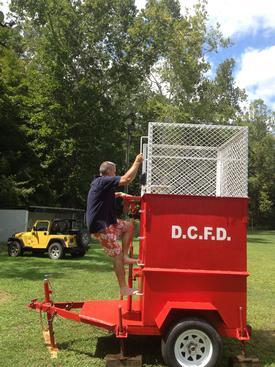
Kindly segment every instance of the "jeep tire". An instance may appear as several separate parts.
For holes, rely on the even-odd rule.
[[[8,255],[12,257],[17,257],[22,255],[22,253],[23,253],[21,244],[17,241],[12,241],[12,242],[8,244]]]
[[[79,246],[83,248],[87,248],[90,243],[91,239],[90,234],[87,229],[80,229],[76,236],[76,240],[78,245]]]
[[[64,256],[64,249],[61,243],[59,242],[52,242],[48,248],[48,254],[49,258],[55,260],[62,259]]]

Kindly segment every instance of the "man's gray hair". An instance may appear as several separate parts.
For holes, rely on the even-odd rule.
[[[105,162],[102,162],[100,166],[99,171],[101,175],[105,175],[108,171],[108,169],[112,167],[116,167],[116,164],[112,162],[108,161],[103,161]]]

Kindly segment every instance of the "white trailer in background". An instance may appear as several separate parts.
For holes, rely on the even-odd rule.
[[[28,224],[29,213],[28,209],[0,209],[0,243],[2,242],[6,242],[11,235],[17,232],[22,232],[27,230]]]

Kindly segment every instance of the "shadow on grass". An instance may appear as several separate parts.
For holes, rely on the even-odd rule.
[[[275,360],[275,347],[274,349],[275,341],[275,326],[273,330],[253,330],[251,340],[245,344],[246,348],[246,357],[255,357],[259,359],[261,366],[270,366],[274,364]],[[241,347],[240,343],[236,340],[232,339],[224,339],[224,366],[226,366],[226,361],[232,357],[236,356],[241,354]]]
[[[164,364],[161,354],[160,339],[159,337],[139,336],[130,336],[126,343],[126,354],[129,356],[133,356],[141,354],[143,359],[143,364],[154,365],[164,365]],[[274,348],[275,342],[275,331],[265,330],[255,330],[253,333],[253,338],[251,342],[247,343],[247,356],[250,357],[254,356],[259,358],[261,365],[273,365],[275,361],[275,352]],[[119,341],[113,336],[105,336],[100,338],[99,336],[94,357],[102,359],[108,354],[115,354],[119,353]],[[239,342],[231,340],[230,347],[225,345],[222,362],[222,366],[227,366],[231,357],[240,354],[241,350]]]
[[[79,338],[77,339],[73,339],[67,342],[57,342],[57,346],[59,350],[69,351],[73,352],[77,354],[85,355],[91,358],[94,358],[95,356],[92,352],[81,350],[76,348],[75,349],[73,345],[82,341],[84,342],[84,343],[88,341],[88,342],[91,341],[91,338]]]
[[[151,336],[129,336],[125,344],[125,352],[126,356],[133,356],[142,355],[143,363],[151,365],[158,364],[163,364],[163,360],[161,354],[161,347],[160,345],[161,341],[161,337]],[[99,338],[96,347],[95,356],[99,358],[104,358],[108,354],[114,354],[119,353],[120,347],[119,340],[116,339],[115,336],[104,336]]]
[[[125,343],[125,350],[126,356],[133,356],[142,355],[143,364],[165,366],[161,354],[161,338],[154,336],[129,336]],[[255,357],[259,358],[261,365],[273,365],[275,361],[275,352],[274,348],[275,342],[275,328],[274,331],[270,330],[254,330],[253,333],[252,340],[246,344],[246,355],[249,357]],[[118,339],[113,335],[108,335],[104,336],[98,336],[96,343],[96,348],[94,353],[74,348],[74,343],[79,341],[79,339],[68,342],[57,344],[60,349],[68,350],[78,354],[83,354],[89,357],[94,358],[104,359],[107,354],[118,354],[120,351],[120,344]],[[227,366],[228,360],[232,357],[241,354],[240,342],[232,339],[226,339],[224,345],[224,351],[221,366]]]
[[[48,258],[47,254],[36,254],[26,253],[22,256],[14,258],[15,257],[10,257],[4,253],[0,254],[0,278],[19,278],[32,280],[39,279],[43,279],[45,274],[50,274],[57,278],[66,278],[69,271],[70,272],[82,270],[93,272],[109,272],[114,270],[111,262],[103,252],[104,251],[94,251],[94,253],[92,248],[84,258],[72,258],[68,253],[65,258],[61,260],[52,260]]]
[[[164,365],[164,363],[161,354],[160,337],[152,336],[129,336],[125,343],[125,355],[130,357],[133,356],[142,355],[142,360],[144,364],[155,365]],[[97,338],[96,348],[95,353],[88,352],[74,348],[73,346],[74,340],[64,343],[58,343],[59,350],[60,349],[68,350],[78,354],[83,354],[89,357],[94,358],[104,359],[107,354],[118,354],[120,351],[120,343],[118,339],[113,335],[109,335],[105,336],[101,336]]]
[[[249,355],[254,355],[260,359],[261,365],[273,365],[275,362],[275,325],[273,330],[253,330],[252,335],[252,340],[248,344],[247,351]]]
[[[250,237],[252,238],[248,238],[248,242],[251,244],[271,244],[271,243],[269,239],[258,238]]]
[[[256,234],[259,235],[270,236],[274,236],[275,234],[275,230],[268,230],[270,231],[266,230],[267,231],[261,230],[257,230],[253,231],[249,229],[248,232],[247,232],[249,236],[252,236]]]

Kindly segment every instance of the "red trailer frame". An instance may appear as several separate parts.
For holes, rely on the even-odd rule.
[[[246,297],[247,268],[246,255],[247,198],[235,198],[155,194],[145,194],[141,197],[126,198],[126,203],[133,209],[140,200],[140,232],[139,259],[145,266],[129,270],[129,285],[132,286],[132,281],[137,279],[139,289],[144,294],[138,297],[114,300],[99,300],[80,302],[52,302],[50,297],[51,291],[48,280],[44,281],[45,300],[40,302],[34,299],[28,307],[47,313],[51,345],[56,346],[52,326],[52,320],[55,315],[103,328],[115,333],[118,339],[123,339],[130,335],[159,335],[163,337],[162,351],[166,363],[170,366],[198,365],[208,366],[210,356],[204,356],[206,349],[213,354],[211,343],[219,345],[221,336],[234,338],[243,342],[250,339],[250,328],[247,324],[246,315],[247,306]],[[217,363],[220,356],[220,351],[215,358]],[[79,313],[73,312],[72,309],[80,309]],[[194,330],[198,330],[198,336],[194,336]]]

